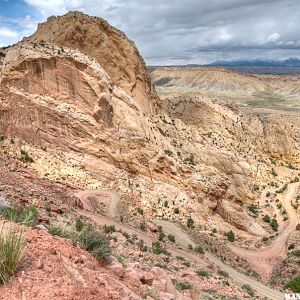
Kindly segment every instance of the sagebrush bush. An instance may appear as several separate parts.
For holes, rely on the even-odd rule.
[[[210,273],[206,270],[200,270],[196,272],[198,276],[205,277],[210,277]]]
[[[252,297],[254,296],[254,291],[252,287],[248,284],[244,284],[243,286],[242,284],[242,289]]]
[[[108,239],[102,234],[96,230],[89,226],[80,232],[80,233],[76,238],[75,242],[88,251],[93,254],[94,257],[99,260],[103,260],[111,254],[111,251]]]
[[[80,218],[77,218],[75,221],[75,225],[76,231],[80,232],[86,225],[84,221]]]
[[[111,250],[110,248],[109,241],[105,235],[92,227],[92,226],[85,224],[82,228],[80,225],[81,231],[78,231],[78,225],[76,222],[74,227],[62,222],[59,223],[56,223],[47,227],[49,233],[53,235],[72,240],[73,243],[78,245],[92,254],[96,258],[99,260],[103,260],[111,254]],[[104,229],[105,233],[115,232],[114,226],[105,226]]]
[[[38,219],[38,212],[36,206],[32,205],[31,205],[27,207],[12,207],[8,206],[0,208],[0,215],[13,222],[21,224],[27,226],[34,226],[36,223]]]
[[[224,233],[225,236],[227,237],[228,241],[233,242],[234,242],[236,238],[235,239],[235,235],[233,231],[231,230],[229,231]]]
[[[195,252],[200,254],[204,254],[205,252],[203,248],[204,247],[199,246],[195,246],[194,250]]]
[[[192,285],[186,282],[176,281],[178,280],[172,280],[173,283],[176,289],[181,290],[183,290],[192,289]]]
[[[296,293],[300,293],[300,275],[296,277],[289,282],[284,286],[285,289],[289,289]]]
[[[154,241],[153,243],[152,241],[152,250],[153,254],[157,254],[158,255],[163,253],[164,255],[166,252],[166,250],[164,246],[158,241]]]
[[[0,283],[4,283],[8,281],[12,277],[16,271],[21,261],[25,245],[25,240],[24,235],[22,231],[17,231],[13,226],[3,222],[0,226]]]

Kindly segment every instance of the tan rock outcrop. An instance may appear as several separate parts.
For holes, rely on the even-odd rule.
[[[269,139],[264,136],[261,144],[257,138],[266,132],[259,120],[247,119],[232,105],[224,105],[197,94],[158,99],[147,75],[144,63],[133,45],[125,36],[101,19],[89,17],[81,13],[70,13],[65,16],[49,19],[47,23],[40,25],[38,31],[31,37],[6,50],[0,75],[0,133],[7,136],[15,136],[27,142],[27,146],[37,157],[31,165],[43,176],[55,181],[64,178],[65,182],[83,190],[97,188],[116,189],[125,195],[122,201],[143,207],[147,219],[159,217],[174,220],[185,224],[189,216],[199,225],[204,225],[208,219],[218,214],[239,228],[258,234],[258,229],[253,218],[246,216],[245,207],[254,200],[253,185],[258,176],[265,176],[268,165],[264,165],[259,175],[256,155],[267,160],[271,142],[276,128],[270,126]],[[297,152],[292,139],[283,139],[279,142],[295,156]],[[160,103],[166,114],[156,114]],[[47,154],[40,154],[41,147],[49,149]],[[83,28],[74,33],[80,23]]]
[[[105,69],[114,84],[124,89],[127,94],[131,96],[138,105],[148,114],[153,114],[157,112],[159,108],[158,98],[155,90],[148,76],[145,64],[136,47],[133,42],[128,39],[125,34],[110,25],[104,20],[98,17],[91,17],[79,12],[70,12],[62,17],[49,17],[46,23],[39,24],[38,29],[30,38],[25,40],[36,43],[47,42],[62,47],[61,51],[64,51],[63,47],[77,49],[83,53],[95,58],[100,65]]]

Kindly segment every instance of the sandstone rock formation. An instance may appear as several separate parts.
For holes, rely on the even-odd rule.
[[[110,25],[104,20],[98,17],[91,17],[79,12],[71,12],[61,17],[52,17],[48,18],[47,23],[39,24],[37,32],[25,41],[28,42],[40,43],[42,41],[62,47],[61,51],[66,47],[68,48],[77,49],[83,53],[96,59],[99,64],[103,67],[115,85],[124,89],[147,114],[155,114],[159,109],[159,104],[156,92],[148,76],[145,64],[136,47],[133,42],[128,39],[125,34]]]
[[[268,152],[265,146],[273,147],[272,137],[277,134],[282,136],[282,132],[270,126],[268,135],[257,119],[247,119],[233,105],[223,105],[199,94],[158,99],[147,74],[144,63],[133,44],[125,36],[101,19],[74,12],[61,17],[53,17],[39,27],[34,35],[4,51],[0,76],[0,131],[2,135],[19,138],[18,145],[7,145],[11,154],[17,156],[18,151],[23,148],[30,152],[35,159],[29,166],[51,180],[58,180],[82,190],[100,188],[118,189],[122,194],[122,200],[134,209],[138,206],[144,208],[146,218],[156,217],[177,220],[185,224],[190,217],[199,225],[203,225],[212,218],[212,226],[219,215],[239,228],[261,236],[265,231],[247,214],[246,207],[255,200],[256,193],[253,188],[256,181],[265,178],[270,167]],[[293,139],[283,137],[280,143],[286,145],[279,154],[292,152],[291,157],[297,157],[298,148],[287,146],[296,144]],[[258,159],[264,159],[266,163],[258,169]]]

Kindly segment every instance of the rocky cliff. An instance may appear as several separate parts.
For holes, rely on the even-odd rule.
[[[26,41],[35,43],[46,42],[62,47],[62,52],[64,47],[75,49],[96,59],[99,64],[104,68],[114,84],[124,89],[147,114],[155,114],[159,109],[158,97],[155,90],[148,76],[144,61],[133,42],[126,37],[125,34],[110,25],[104,20],[98,17],[91,17],[79,12],[71,12],[61,17],[49,17],[46,23],[39,24],[37,31]]]
[[[269,177],[268,172],[271,168],[270,160],[263,147],[256,147],[257,140],[256,127],[234,106],[224,105],[198,94],[159,99],[146,72],[145,65],[136,48],[124,35],[101,19],[74,12],[61,17],[50,17],[46,23],[41,24],[34,35],[4,51],[0,76],[0,134],[6,136],[17,137],[19,141],[5,148],[6,153],[17,158],[21,150],[26,151],[33,157],[33,161],[27,166],[34,169],[43,177],[70,185],[78,189],[115,189],[120,192],[129,212],[139,207],[143,209],[146,218],[163,218],[176,220],[185,224],[190,217],[197,225],[204,225],[209,221],[210,226],[216,226],[220,217],[241,229],[260,235],[265,232],[247,213],[247,206],[253,202],[256,196],[253,186]],[[258,169],[258,159],[265,162]],[[268,143],[262,135],[263,143]]]

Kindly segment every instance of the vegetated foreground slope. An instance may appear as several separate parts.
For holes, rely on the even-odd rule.
[[[0,114],[1,152],[4,157],[20,161],[24,166],[46,180],[57,182],[73,190],[74,194],[88,195],[89,190],[113,190],[121,197],[120,203],[122,221],[137,225],[141,215],[144,221],[157,218],[170,220],[207,233],[218,227],[221,236],[225,241],[224,233],[234,230],[240,234],[239,243],[244,244],[251,239],[256,241],[269,233],[262,220],[249,213],[249,207],[253,206],[266,185],[274,179],[274,164],[296,169],[299,162],[299,130],[288,123],[275,122],[264,115],[242,114],[234,104],[209,98],[197,93],[185,92],[168,93],[160,99],[156,95],[136,48],[124,35],[99,18],[91,18],[81,13],[73,12],[61,17],[53,17],[40,26],[34,35],[5,50],[1,56],[0,67]],[[86,198],[91,210],[103,214],[106,196],[100,193],[103,203],[97,203],[94,196]],[[76,200],[69,205],[84,206]],[[279,185],[284,176],[280,176]],[[55,34],[56,28],[60,34]]]

